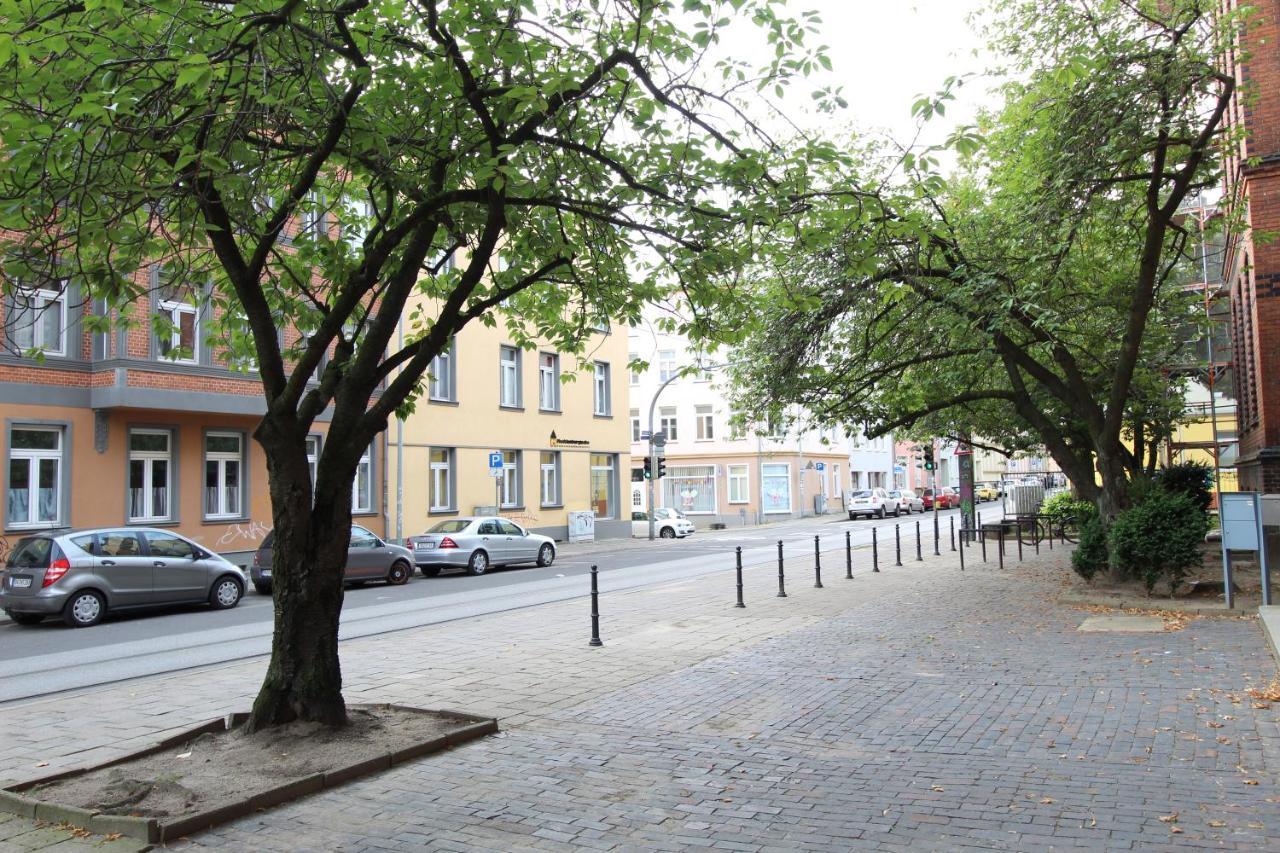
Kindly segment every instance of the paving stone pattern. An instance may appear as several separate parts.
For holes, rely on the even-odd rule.
[[[771,565],[748,572],[747,610],[733,609],[732,574],[602,598],[603,649],[587,649],[585,601],[568,602],[345,643],[343,655],[348,701],[398,701],[498,715],[504,730],[497,736],[197,836],[178,847],[241,850],[690,850],[1163,849],[1189,847],[1280,849],[1280,707],[1256,707],[1243,689],[1269,682],[1277,672],[1253,618],[1192,619],[1183,630],[1151,634],[1078,633],[1087,612],[1054,603],[1066,567],[1060,550],[998,572],[991,563],[960,573],[950,554],[871,575],[861,553],[854,582],[828,572],[825,589],[812,589],[812,573],[792,568],[787,599],[778,599]],[[32,731],[37,720],[58,735],[35,744],[0,742],[0,774],[11,780],[35,775],[33,763],[78,764],[136,747],[174,729],[248,705],[263,669],[257,661],[0,707],[0,723],[9,731]]]

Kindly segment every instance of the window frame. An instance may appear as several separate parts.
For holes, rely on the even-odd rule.
[[[176,430],[170,427],[150,425],[129,426],[126,435],[126,446],[125,515],[127,524],[146,524],[151,525],[176,522],[174,496],[177,492],[175,479],[176,467],[174,463],[176,446]],[[167,479],[165,501],[165,513],[161,515],[149,514],[151,507],[150,496],[154,487],[154,467],[152,463],[157,461],[166,461]],[[144,462],[143,491],[148,515],[133,515],[132,484],[132,466],[135,461]],[[158,451],[137,451],[131,446],[134,435],[163,435],[166,439],[166,450],[162,453]]]
[[[69,507],[71,425],[65,422],[12,420],[6,422],[5,436],[6,463],[4,468],[5,504],[4,529],[17,531],[46,530],[69,526]],[[56,517],[48,520],[31,520],[38,498],[32,501],[33,491],[38,493],[40,461],[51,459],[57,463],[54,474]],[[27,459],[27,518],[23,521],[13,521],[8,513],[12,490],[12,462],[16,459]],[[54,449],[13,449],[13,435],[15,431],[54,432],[58,437],[58,447]]]
[[[746,504],[750,503],[750,465],[746,463],[730,464],[726,466],[727,490],[727,504],[733,505]],[[740,486],[741,495],[735,499],[735,482]],[[735,469],[741,469],[741,474],[737,473]]]
[[[539,381],[539,398],[538,403],[540,412],[561,412],[560,375],[560,358],[558,354],[543,351],[539,353],[538,369]],[[543,365],[543,358],[550,359],[550,365]]]
[[[714,408],[710,405],[695,405],[695,441],[714,441]]]
[[[541,508],[554,508],[563,506],[562,491],[562,456],[560,451],[550,450],[542,450],[539,456],[539,496]],[[549,502],[547,493],[548,475],[550,473],[550,482],[554,491]]]
[[[665,382],[675,377],[679,372],[676,363],[676,352],[673,350],[660,350],[657,354],[658,358],[659,374],[659,382]]]
[[[665,434],[665,439],[667,443],[673,443],[678,441],[678,428],[679,424],[678,415],[678,407],[674,406],[659,408],[659,430]]]
[[[64,358],[68,356],[68,339],[71,335],[68,322],[67,290],[69,286],[69,279],[57,279],[63,290],[58,291],[43,287],[24,289],[20,284],[5,302],[10,316],[16,318],[20,309],[18,305],[19,301],[27,301],[33,303],[29,309],[32,315],[31,322],[26,328],[30,330],[32,344],[26,345],[17,339],[18,325],[6,329],[6,337],[15,348],[24,352],[28,350],[40,350],[43,355]],[[44,316],[48,309],[48,305],[54,302],[58,304],[59,345],[56,349],[48,348],[44,338]]]
[[[632,443],[639,443],[643,441],[643,431],[641,423],[640,413],[638,409],[631,409],[629,412],[631,427],[631,439]]]
[[[503,460],[502,473],[500,480],[499,509],[518,509],[523,507],[522,451],[518,449],[506,449],[501,451]]]
[[[457,403],[457,396],[456,377],[457,371],[456,338],[452,338],[445,348],[433,358],[428,369],[429,377],[428,398],[429,402],[444,403]],[[437,373],[438,365],[443,358],[445,368]],[[439,393],[439,389],[442,382],[446,385],[444,394]]]
[[[352,507],[351,511],[353,515],[367,515],[375,513],[375,469],[373,464],[374,456],[373,444],[370,444],[365,450],[357,464],[355,475],[352,482]],[[359,505],[357,501],[361,472],[361,468],[365,468],[368,488],[367,505]]]
[[[791,475],[791,463],[761,463],[761,490],[762,494],[761,505],[762,514],[791,514],[793,510],[795,497]],[[787,507],[766,508],[764,501],[765,492],[765,481],[771,476],[775,478],[781,477],[777,474],[767,475],[764,470],[768,468],[784,470],[787,484]]]
[[[456,477],[457,449],[452,447],[432,446],[428,448],[428,514],[433,515],[457,513],[456,498]],[[442,471],[444,479],[444,505],[436,502],[438,491],[436,483],[437,471]],[[443,462],[437,462],[434,457],[437,452],[445,454]]]
[[[610,366],[608,362],[593,361],[593,415],[597,417],[612,417],[611,398],[611,381]]]
[[[619,493],[618,483],[619,477],[619,455],[615,453],[591,453],[588,460],[589,464],[589,502],[596,520],[612,520],[620,518]],[[597,471],[609,471],[606,483],[607,489],[606,501],[607,505],[606,509],[611,510],[612,514],[598,514],[595,503],[595,476]],[[608,461],[608,465],[596,465],[596,458],[604,458]]]
[[[169,353],[162,350],[164,337],[156,334],[156,360],[177,364],[196,365],[200,364],[200,309],[195,303],[170,300],[157,300],[155,314],[165,313],[172,328],[169,334]],[[168,354],[182,349],[180,315],[188,313],[192,316],[192,344],[190,356],[172,356]]]
[[[208,429],[203,432],[202,448],[201,507],[203,520],[212,521],[242,520],[247,518],[248,490],[247,486],[246,437],[244,432],[234,430]],[[230,493],[226,488],[226,463],[235,461],[238,465],[238,505],[235,512],[226,511],[226,495]],[[209,512],[208,475],[208,465],[210,461],[219,462],[217,487],[219,509],[215,512]],[[209,451],[209,440],[215,437],[235,437],[239,444],[239,451],[234,454],[229,451]]]

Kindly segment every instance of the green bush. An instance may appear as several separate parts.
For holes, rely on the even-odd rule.
[[[1155,478],[1160,487],[1169,492],[1187,494],[1201,511],[1207,511],[1212,500],[1213,490],[1213,468],[1206,463],[1195,461],[1188,461],[1171,465],[1156,472]]]
[[[1108,567],[1107,533],[1096,513],[1081,524],[1079,530],[1078,545],[1071,558],[1073,571],[1089,581],[1099,572]]]
[[[1089,519],[1097,517],[1097,508],[1092,502],[1074,497],[1070,492],[1061,492],[1046,499],[1042,505],[1040,512],[1051,519],[1056,524],[1061,524],[1066,521],[1074,519],[1078,525],[1082,525]]]
[[[1161,489],[1153,489],[1144,500],[1119,515],[1107,531],[1111,565],[1126,577],[1141,579],[1149,594],[1163,577],[1168,583],[1171,595],[1181,584],[1188,570],[1201,562],[1200,547],[1209,528],[1208,516],[1188,494]]]

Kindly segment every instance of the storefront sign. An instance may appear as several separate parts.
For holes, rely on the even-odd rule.
[[[568,439],[557,437],[556,432],[552,430],[549,441],[551,447],[590,447],[590,440]]]

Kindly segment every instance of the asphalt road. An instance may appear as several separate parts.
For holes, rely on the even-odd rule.
[[[400,587],[372,584],[346,592],[340,638],[350,639],[587,595],[590,565],[599,566],[601,593],[732,571],[735,547],[743,547],[744,566],[776,561],[778,540],[783,540],[789,576],[811,578],[813,537],[818,534],[823,551],[842,547],[848,530],[854,548],[865,548],[871,544],[873,526],[877,527],[883,565],[892,565],[893,525],[900,522],[905,561],[914,557],[916,521],[921,522],[926,553],[932,551],[931,515],[854,521],[832,516],[722,531],[701,531],[685,540],[619,540],[577,545],[561,543],[553,566],[500,568],[478,577],[451,572],[429,580],[416,573],[409,583]],[[237,608],[225,612],[196,607],[173,608],[109,616],[103,623],[88,629],[72,629],[53,619],[36,626],[19,626],[0,616],[0,703],[143,676],[244,659],[269,653],[273,614],[271,598],[250,591]],[[949,549],[949,520],[958,510],[940,512],[941,549]],[[870,570],[870,555],[855,555],[855,572]],[[828,578],[843,572],[844,565],[824,566]],[[989,504],[992,517],[999,507]]]

